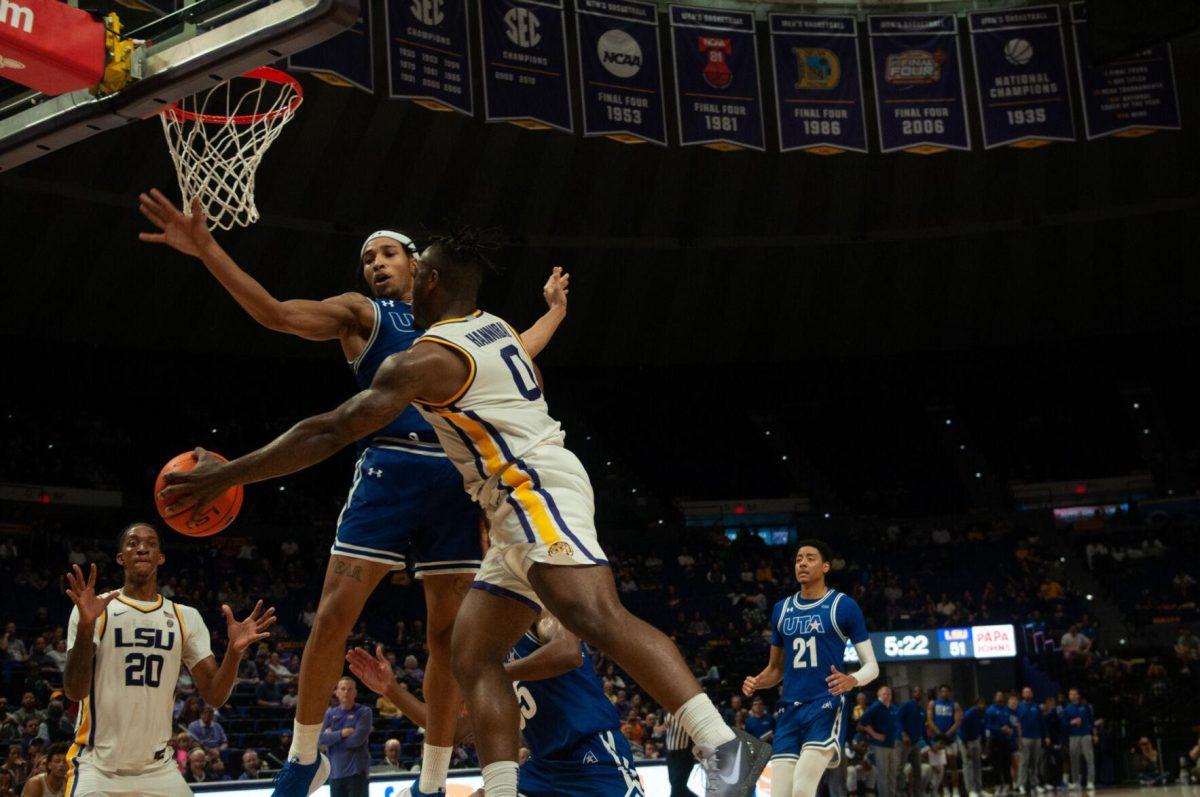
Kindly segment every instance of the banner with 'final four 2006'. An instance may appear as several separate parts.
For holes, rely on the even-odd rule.
[[[830,155],[848,151],[868,152],[856,22],[853,17],[788,14],[770,14],[769,25],[781,151],[801,150],[820,155]]]
[[[702,145],[721,150],[765,149],[757,48],[753,13],[739,11],[672,5],[669,10],[680,137],[682,146]]]
[[[971,150],[971,143],[965,99],[961,54],[958,39],[957,17],[950,15],[899,14],[869,16],[868,21],[881,149],[884,153],[899,151],[925,155],[950,150]]]
[[[566,47],[564,0],[485,0],[481,4],[480,20],[483,55],[483,82],[486,121],[507,121],[533,129],[555,128],[567,132],[573,131]]]
[[[1006,146],[1026,148],[1041,146],[1054,141],[1075,141],[1075,129],[1071,106],[1064,40],[1059,6],[1048,5],[999,11],[974,12],[968,16],[985,149]]]
[[[603,135],[625,143],[650,142],[666,146],[665,115],[659,48],[657,5],[637,0],[575,0],[584,132],[585,137]]]

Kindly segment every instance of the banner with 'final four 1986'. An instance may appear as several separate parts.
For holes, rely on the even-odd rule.
[[[848,151],[868,152],[856,22],[853,17],[788,14],[770,14],[769,25],[781,151],[801,150],[820,155],[830,155]]]
[[[1006,146],[1031,148],[1057,141],[1075,141],[1075,129],[1071,106],[1064,40],[1059,6],[1049,5],[1005,10],[970,13],[968,17],[985,149]]]
[[[924,155],[943,152],[950,149],[971,150],[971,144],[965,98],[961,56],[957,34],[957,18],[951,15],[898,14],[869,16],[868,21],[881,148],[884,153],[902,151]]]
[[[584,132],[585,137],[603,135],[625,143],[651,142],[666,146],[665,116],[659,47],[657,5],[637,0],[575,0]]]
[[[761,96],[754,18],[750,12],[672,5],[669,9],[680,136],[682,146],[702,145],[721,150],[765,149],[762,115]]]

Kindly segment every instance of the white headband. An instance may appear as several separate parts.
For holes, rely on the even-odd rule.
[[[389,238],[399,241],[409,253],[416,254],[416,247],[411,238],[399,232],[388,230],[379,230],[369,235],[365,240],[360,251],[360,257],[365,253],[369,245],[374,241],[380,238]]]

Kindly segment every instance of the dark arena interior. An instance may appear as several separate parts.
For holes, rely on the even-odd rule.
[[[217,282],[210,249],[203,262],[168,245],[138,240],[166,224],[177,232],[198,219],[171,210],[182,203],[162,124],[144,111],[73,141],[52,139],[72,121],[21,121],[59,98],[21,77],[40,70],[3,28],[18,32],[24,7],[0,0],[0,215],[7,245],[0,274],[0,796],[85,795],[89,765],[116,784],[86,794],[175,794],[105,766],[103,689],[150,693],[175,672],[142,671],[110,687],[109,668],[133,628],[115,625],[118,602],[99,609],[92,679],[79,678],[67,621],[90,611],[72,567],[98,568],[93,601],[122,586],[148,523],[166,555],[145,599],[195,608],[211,636],[216,662],[233,662],[227,693],[183,664],[163,712],[154,763],[197,794],[299,795],[279,772],[296,757],[302,678],[325,657],[318,696],[330,785],[317,793],[509,795],[507,741],[521,722],[521,795],[996,797],[1054,791],[1165,789],[1186,796],[1200,777],[1200,40],[1190,2],[696,2],[695,6],[599,0],[365,0],[355,14],[303,45],[237,50],[156,74],[153,47],[217,31],[224,21],[167,26],[174,16],[230,0],[160,7],[139,0],[78,0],[93,21],[115,10],[127,28],[158,31],[130,44],[145,69],[116,86],[61,95],[118,104],[157,92],[173,102],[254,67],[274,66],[298,79],[304,99],[263,157],[250,187],[260,218],[210,235],[260,290]],[[242,508],[219,534],[192,538],[168,526],[154,490],[163,462],[198,447],[239,458],[373,384],[345,361],[376,352],[395,303],[414,302],[401,326],[448,319],[477,238],[492,239],[477,307],[525,330],[553,315],[552,336],[529,360],[516,346],[496,357],[488,328],[407,352],[420,328],[371,366],[424,386],[451,384],[440,396],[397,388],[405,398],[355,443],[246,486]],[[547,679],[479,696],[506,656],[482,656],[481,637],[460,627],[473,607],[521,613],[531,644],[549,643],[537,601],[556,614],[583,668],[555,676],[586,684],[554,732],[594,709],[603,744],[565,764],[534,728]],[[413,416],[398,449],[448,459],[477,481],[481,541],[467,572],[421,553],[445,518],[421,509],[417,538],[396,532],[433,484],[398,472],[393,483],[367,461],[374,428]],[[457,8],[471,112],[401,90],[405,36]],[[612,129],[594,90],[589,7],[645,13],[599,37],[616,54],[608,93],[639,69],[662,129]],[[415,714],[336,659],[379,645],[402,695],[476,725],[435,746]],[[1016,119],[988,89],[1058,47],[1041,79],[1050,113]],[[775,746],[767,769],[732,787],[722,748],[694,737],[725,727]],[[842,627],[837,601],[859,606],[879,675],[841,695],[824,685],[829,671],[855,674],[856,632]],[[580,560],[585,483],[553,487],[560,444],[579,458],[594,493],[594,527],[603,555]],[[548,551],[523,578],[528,593],[490,581],[489,563],[508,546]],[[278,301],[339,297],[348,317],[317,330],[301,329]],[[363,565],[380,570],[360,615],[340,615],[329,593]],[[614,601],[547,593],[555,579],[612,576]],[[401,514],[371,521],[379,535],[353,538],[363,489]],[[442,624],[429,583],[457,576],[467,596]],[[535,97],[503,83],[505,59],[524,46]],[[260,599],[278,618],[264,636],[230,641]],[[826,741],[795,714],[825,699],[838,716]],[[793,108],[850,107],[840,126],[814,131]],[[507,422],[546,403],[566,438]],[[834,602],[823,616],[804,552],[816,553]],[[1042,12],[1054,23],[1019,34],[985,26]],[[849,55],[812,20],[849,21]],[[820,669],[820,697],[797,697],[808,659]],[[860,87],[837,101],[812,98],[853,73]],[[450,750],[430,791],[422,778],[433,748]],[[627,789],[587,785],[599,768],[624,773]],[[434,380],[429,350],[470,376]],[[929,140],[906,140],[911,128],[899,109],[911,104]],[[785,16],[807,15],[808,32],[784,42]],[[569,273],[569,295],[542,286],[556,266]],[[926,52],[932,72],[892,81]],[[805,780],[804,763],[815,749],[830,766]],[[386,254],[400,269],[371,282]],[[798,78],[780,54],[803,51]],[[270,10],[287,0],[255,0],[244,8]],[[367,312],[357,344],[344,331]]]

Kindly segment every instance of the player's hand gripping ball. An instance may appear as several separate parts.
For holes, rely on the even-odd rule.
[[[163,497],[163,491],[168,485],[166,478],[168,474],[189,472],[201,461],[195,452],[186,452],[169,460],[158,475],[154,488],[156,505],[160,515],[169,526],[182,534],[194,537],[207,537],[218,533],[228,527],[237,516],[243,501],[243,485],[232,486],[210,501],[199,506],[192,500],[180,501],[179,496]],[[228,461],[217,453],[200,451],[204,461],[213,460],[223,463]]]

